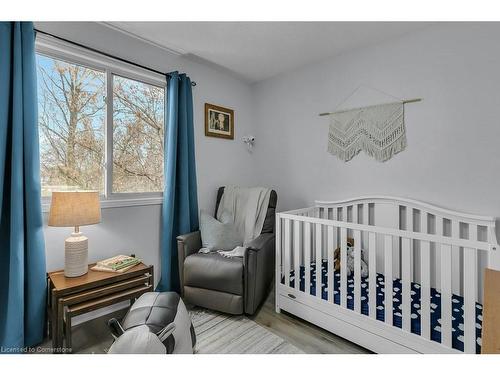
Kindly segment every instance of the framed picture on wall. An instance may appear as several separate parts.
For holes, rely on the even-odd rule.
[[[206,136],[222,138],[229,139],[234,139],[234,111],[230,109],[222,107],[207,103],[205,103],[205,134]]]

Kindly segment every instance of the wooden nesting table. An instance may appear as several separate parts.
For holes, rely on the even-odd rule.
[[[72,348],[71,337],[71,322],[73,317],[124,301],[128,300],[132,303],[141,295],[146,292],[153,291],[154,284],[153,275],[153,266],[147,266],[142,263],[135,266],[126,272],[120,273],[94,271],[90,269],[94,264],[89,265],[89,272],[83,276],[71,278],[65,276],[62,270],[47,273],[48,293],[47,300],[49,322],[48,326],[54,352],[71,352]]]

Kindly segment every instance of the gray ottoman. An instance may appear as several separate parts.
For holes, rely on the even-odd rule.
[[[131,307],[120,324],[116,319],[111,319],[108,323],[115,340],[107,353],[114,354],[146,354],[150,353],[165,354],[192,354],[196,341],[194,329],[187,310],[182,300],[176,292],[150,292],[140,296]]]

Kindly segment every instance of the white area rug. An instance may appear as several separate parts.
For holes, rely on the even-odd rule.
[[[301,354],[303,352],[283,339],[243,315],[234,316],[203,309],[195,308],[189,311],[197,337],[197,343],[195,349],[196,354]]]

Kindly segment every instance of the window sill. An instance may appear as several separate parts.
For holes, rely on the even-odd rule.
[[[161,205],[163,202],[163,197],[157,197],[139,198],[135,198],[113,199],[101,199],[101,208],[104,209],[124,207],[144,206],[155,205]],[[49,212],[50,208],[50,200],[42,201],[42,212],[44,213]]]

